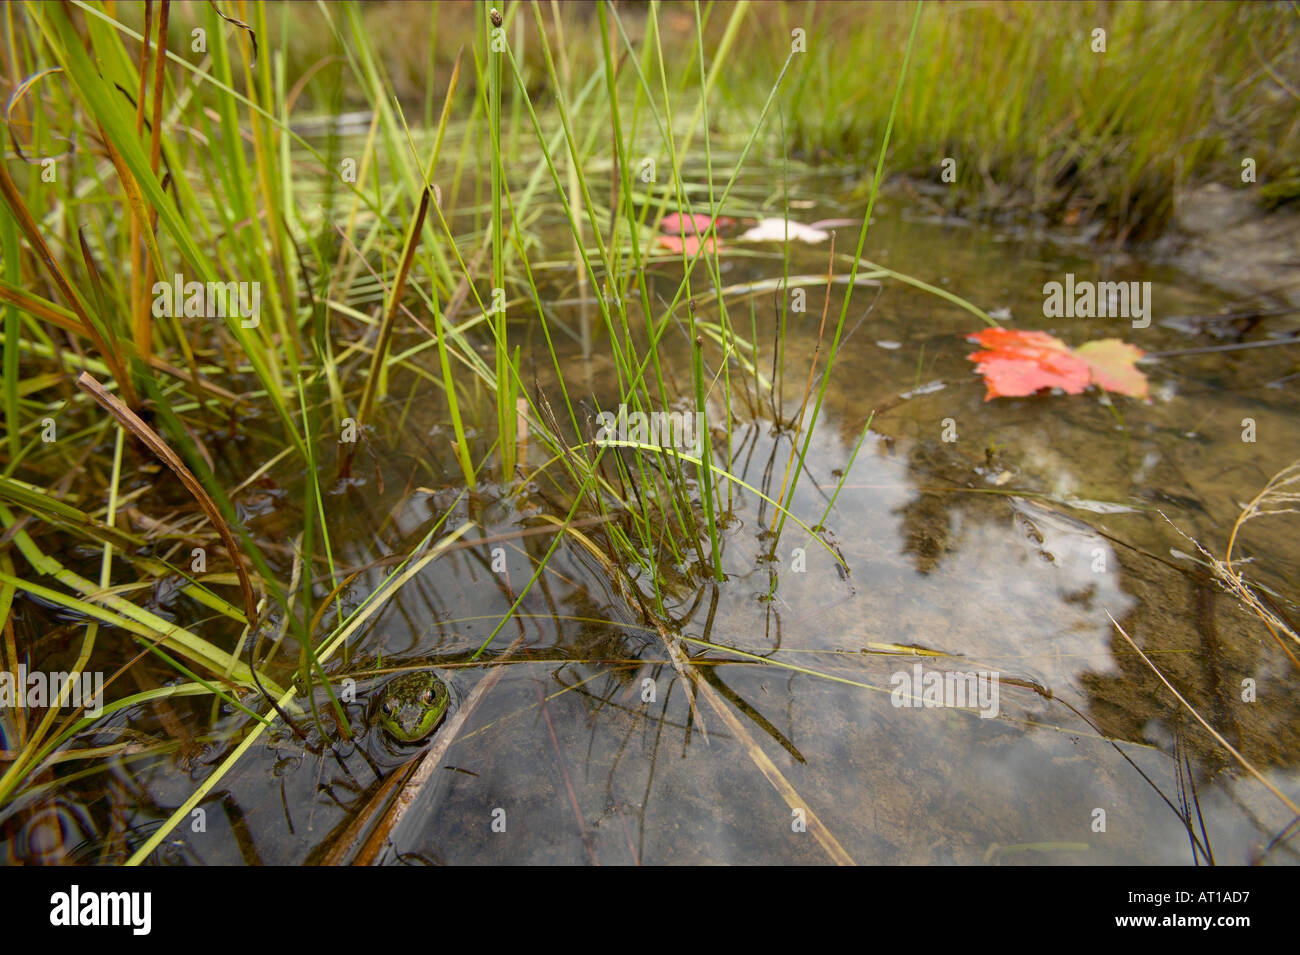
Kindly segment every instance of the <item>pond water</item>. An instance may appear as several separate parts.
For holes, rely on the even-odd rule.
[[[1240,509],[1300,448],[1293,347],[1166,355],[1147,363],[1152,402],[1066,395],[987,401],[962,336],[983,326],[972,314],[903,284],[854,291],[849,326],[791,510],[811,525],[820,519],[873,409],[871,427],[826,521],[849,572],[790,521],[772,551],[773,508],[742,486],[724,490],[723,584],[682,587],[669,608],[707,692],[730,709],[730,721],[702,702],[696,712],[655,628],[645,626],[590,553],[568,539],[483,657],[472,660],[554,539],[548,534],[517,535],[557,508],[542,481],[515,498],[498,487],[458,500],[440,397],[393,403],[391,438],[326,503],[336,550],[351,568],[413,546],[447,507],[505,542],[506,574],[495,572],[490,544],[460,548],[433,562],[410,581],[330,669],[356,679],[355,741],[323,746],[277,727],[260,738],[205,798],[206,827],[178,826],[154,857],[162,863],[297,863],[324,860],[349,823],[413,753],[366,727],[374,691],[394,667],[435,665],[462,707],[489,673],[496,674],[379,858],[386,863],[809,863],[1192,864],[1202,844],[1218,863],[1297,862],[1295,841],[1269,846],[1292,818],[1187,712],[1111,625],[1112,615],[1195,709],[1283,792],[1300,799],[1300,706],[1290,662],[1259,621],[1209,578],[1184,533],[1220,557]],[[1241,323],[1212,317],[1248,307],[1189,274],[1059,237],[912,216],[902,198],[881,198],[863,255],[1074,344],[1117,336],[1158,354],[1234,342]],[[174,714],[203,739],[193,753],[114,763],[106,775],[66,783],[58,799],[66,861],[121,861],[234,747],[245,716],[226,712],[212,727],[209,702],[174,701]],[[1143,330],[1117,319],[1044,319],[1042,284],[1065,277],[1152,282],[1153,323]],[[1241,538],[1250,573],[1293,617],[1300,548],[1283,518],[1252,521]],[[775,498],[785,475],[793,432],[744,414],[729,439],[732,473]],[[827,290],[810,286],[805,313],[789,313],[781,418],[797,417]],[[998,674],[967,707],[899,706],[901,681],[928,674]],[[295,476],[284,474],[262,514],[245,498],[251,527],[271,539],[296,535]],[[566,380],[589,382],[589,405],[615,400],[610,368],[561,335]],[[783,271],[779,245],[762,244],[754,255],[724,258],[725,285],[775,279]],[[511,315],[528,367],[555,401],[554,378],[535,321]],[[167,735],[155,711],[141,708],[109,717],[92,739]],[[49,832],[29,819],[6,830],[8,854],[38,861]],[[760,360],[770,370],[776,318],[770,293],[754,296]],[[663,353],[678,382],[689,381],[690,344],[673,328]],[[794,245],[791,273],[825,274],[829,247]],[[651,266],[653,293],[671,299],[682,274],[679,262]],[[804,221],[864,213],[864,202],[799,210]],[[351,585],[351,607],[388,571],[372,568]],[[1290,330],[1279,317],[1247,330],[1253,342]],[[544,275],[561,298],[574,296],[574,274]],[[748,298],[727,299],[733,322],[749,328]],[[576,327],[581,306],[561,305],[555,313]],[[857,228],[844,228],[836,248],[852,250]],[[717,304],[697,297],[700,316],[716,318]],[[1242,441],[1244,418],[1254,419],[1256,441]],[[832,325],[845,290],[830,289]],[[427,490],[430,469],[448,482]]]

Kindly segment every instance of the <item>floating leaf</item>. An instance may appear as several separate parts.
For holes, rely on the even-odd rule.
[[[657,243],[661,246],[670,250],[675,253],[680,254],[684,251],[688,256],[693,257],[697,255],[701,246],[701,238],[697,235],[691,235],[683,237],[671,235],[661,235],[656,237]],[[715,252],[716,245],[714,237],[710,237],[705,244],[710,253]]]
[[[1069,394],[1080,394],[1090,383],[1114,392],[1145,399],[1148,395],[1147,378],[1133,364],[1144,354],[1138,347],[1113,339],[1088,343],[1073,351],[1060,340],[1044,332],[990,327],[966,337],[985,348],[967,357],[978,364],[978,371],[986,378],[986,401],[996,397],[1014,397],[1031,395],[1044,388],[1056,387]]]
[[[738,238],[743,241],[784,241],[788,238],[814,244],[825,241],[831,237],[829,232],[796,222],[780,218],[765,218],[758,221],[757,225],[749,229]]]
[[[708,229],[712,220],[707,216],[699,214],[689,215],[684,215],[674,212],[664,216],[660,223],[660,228],[662,232],[673,235],[704,234]],[[717,228],[723,228],[734,225],[734,220],[726,217],[718,217],[717,222]]]
[[[1140,348],[1117,339],[1105,339],[1084,344],[1075,349],[1074,354],[1088,363],[1091,370],[1093,383],[1109,391],[1144,399],[1148,398],[1148,381],[1144,373],[1137,369],[1134,363],[1145,354]]]
[[[1043,332],[996,328],[990,328],[966,337],[984,346],[987,350],[973,353],[967,357],[979,364],[978,370],[986,379],[987,390],[986,399],[1032,395],[1042,388],[1057,387],[1070,394],[1080,394],[1090,382],[1090,369],[1087,363],[1073,355],[1065,343]]]

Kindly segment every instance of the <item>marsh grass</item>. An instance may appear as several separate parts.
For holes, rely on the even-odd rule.
[[[1291,196],[1300,130],[1285,75],[1295,76],[1300,22],[1294,11],[1263,4],[1080,2],[1040,8],[1031,3],[948,3],[929,8],[912,45],[916,74],[905,90],[890,147],[891,169],[943,187],[929,192],[947,209],[996,214],[1041,212],[1058,218],[1102,218],[1119,238],[1155,235],[1164,227],[1176,188],[1206,178],[1240,185],[1243,158],[1255,159],[1259,182]],[[747,22],[744,41],[759,52],[788,48],[791,28],[804,27],[808,34],[808,64],[791,85],[788,135],[800,155],[869,166],[884,135],[889,116],[887,84],[860,81],[860,69],[877,76],[896,76],[909,28],[910,10],[900,4],[872,5],[867,29],[859,28],[860,11],[839,3],[801,7],[773,4]],[[957,176],[951,185],[941,182],[940,165],[945,156],[957,160]],[[1106,52],[1093,52],[1093,32],[1105,29]],[[736,89],[731,92],[738,105],[752,99],[754,92]]]
[[[1046,6],[999,0],[932,4],[914,38],[913,81],[904,92],[900,122],[891,137],[889,172],[936,184],[923,194],[947,211],[1019,218],[1036,213],[1070,221],[1101,219],[1120,238],[1155,234],[1164,226],[1177,187],[1207,179],[1240,184],[1243,157],[1257,162],[1260,200],[1267,205],[1290,201],[1299,194],[1295,156],[1300,139],[1296,110],[1300,18],[1291,7],[1265,3],[1083,2]],[[898,73],[913,11],[907,3],[763,3],[753,5],[733,24],[730,4],[707,5],[702,15],[706,49],[717,49],[726,34],[755,61],[778,62],[790,51],[792,29],[806,32],[806,53],[781,98],[785,124],[768,128],[764,145],[811,161],[859,169],[866,192],[890,110],[891,79]],[[436,70],[440,89],[460,41],[471,31],[472,4],[443,8],[435,31],[408,5],[363,10],[364,21],[392,37],[386,48],[395,90],[405,98],[429,101],[430,77]],[[698,85],[693,11],[686,3],[620,8],[621,27],[636,44],[656,34],[671,38],[660,44],[675,97]],[[575,4],[564,18],[546,18],[551,41],[563,40],[568,71],[591,76],[601,69],[598,12],[593,4]],[[752,124],[770,84],[755,71],[731,69],[717,75],[709,108],[727,127]],[[311,30],[287,29],[310,15],[296,10],[286,18],[287,56],[301,71],[328,52]],[[518,55],[526,87],[536,100],[548,96],[539,48],[530,36]],[[958,177],[951,185],[938,179],[944,157],[957,159]],[[1106,53],[1092,51],[1092,30],[1106,29]]]
[[[451,68],[433,141],[412,132],[356,5],[321,9],[338,57],[374,111],[354,177],[337,175],[341,146],[332,139],[324,154],[292,130],[289,105],[305,87],[289,88],[283,60],[266,43],[268,8],[256,6],[247,25],[205,11],[210,53],[196,59],[157,38],[169,18],[167,5],[146,8],[147,43],[103,6],[7,8],[7,44],[18,52],[9,126],[32,160],[0,171],[3,198],[6,470],[0,477],[0,511],[11,545],[0,570],[0,601],[8,614],[20,593],[88,620],[74,673],[97,664],[95,630],[106,623],[135,636],[143,650],[113,674],[110,711],[203,694],[247,714],[242,740],[171,820],[182,819],[277,716],[302,733],[300,699],[310,700],[309,719],[324,731],[312,687],[323,687],[343,736],[348,724],[325,669],[396,590],[474,526],[446,527],[448,510],[358,608],[345,613],[339,599],[352,575],[339,562],[325,501],[328,481],[351,478],[358,449],[386,444],[393,423],[389,384],[398,373],[443,391],[463,488],[543,480],[569,501],[549,549],[513,602],[516,610],[581,512],[601,517],[610,565],[636,564],[663,613],[657,562],[694,552],[717,580],[724,576],[711,452],[687,463],[653,448],[590,448],[555,349],[525,230],[548,187],[553,188],[573,236],[574,264],[598,295],[600,328],[613,359],[622,400],[639,411],[659,408],[671,396],[656,347],[701,260],[683,261],[683,283],[667,313],[656,317],[644,275],[654,214],[691,201],[675,162],[672,187],[635,205],[620,100],[631,95],[633,116],[653,115],[672,152],[672,128],[668,78],[656,37],[639,52],[637,82],[620,70],[619,38],[608,20],[603,70],[578,87],[560,78],[539,8],[532,8],[549,84],[561,94],[546,121],[535,111],[512,49],[491,49],[492,13],[483,6],[478,40],[471,47],[473,90],[460,89],[462,53]],[[124,477],[154,457],[181,476],[236,560],[230,572],[185,567],[174,535],[120,530],[116,503]],[[51,707],[36,726],[6,726],[9,764],[0,779],[0,804],[19,807],[87,721]],[[216,324],[181,314],[151,322],[152,283],[176,273],[201,283],[258,282],[265,307],[251,328],[232,313]],[[243,486],[270,470],[299,477],[303,514],[287,564],[245,527],[231,501]],[[525,381],[500,293],[537,313],[558,384],[563,426],[545,394]],[[169,578],[231,625],[190,629],[159,617],[130,599]],[[207,446],[224,429],[262,448],[283,447],[240,482]],[[485,141],[490,159],[486,217],[477,176],[472,213],[457,209],[470,143]],[[605,122],[616,131],[613,159],[624,173],[606,200],[589,172]],[[457,109],[465,113],[447,207],[434,183],[449,122]],[[175,677],[167,689],[120,693],[118,678],[148,657]],[[109,479],[53,482],[107,440],[116,448]],[[395,330],[408,322],[423,330],[439,361],[432,376],[418,361],[418,347],[394,353]],[[80,540],[101,550],[96,582],[54,556]],[[749,348],[724,320],[708,330],[726,371]],[[710,153],[708,208],[723,207],[756,138],[751,135],[714,202]],[[470,441],[459,408],[482,421],[485,401],[493,407],[490,444]],[[697,347],[693,396],[703,406],[718,379]],[[60,140],[88,145],[62,155],[51,183],[36,160]],[[523,181],[515,174],[532,133],[539,161]],[[509,8],[504,31],[519,38],[529,7]],[[510,133],[503,134],[502,88],[514,90]],[[540,458],[520,461],[515,437],[527,433]],[[242,609],[220,596],[232,577],[242,583]],[[79,393],[65,384],[78,369],[99,377]],[[27,655],[8,627],[6,667]],[[112,746],[83,753],[89,764],[128,752]],[[318,562],[329,570],[324,598],[311,585]],[[341,81],[321,74],[322,97],[336,99]],[[169,823],[134,853],[141,859],[166,835]],[[306,202],[328,180],[318,217]],[[250,709],[252,689],[268,697],[264,714]],[[276,658],[280,647],[296,651],[296,668]],[[481,654],[511,618],[508,612],[480,648]],[[338,444],[351,423],[360,441]],[[354,294],[368,273],[373,293]],[[716,286],[717,258],[704,265]],[[475,346],[491,341],[491,362]]]
[[[836,107],[834,57],[774,49],[761,68],[737,69],[776,14],[747,6],[650,7],[631,24],[616,5],[571,20],[557,7],[521,3],[474,7],[464,44],[447,56],[435,42],[419,96],[403,99],[362,6],[250,7],[247,24],[222,17],[212,5],[172,9],[79,3],[5,8],[3,45],[11,52],[9,131],[22,150],[0,169],[6,466],[0,476],[0,608],[6,615],[3,665],[12,670],[27,653],[9,620],[17,599],[58,607],[86,624],[74,669],[115,666],[108,712],[199,696],[238,714],[224,759],[130,857],[141,862],[277,720],[330,739],[350,732],[331,680],[366,641],[366,626],[408,582],[448,550],[482,543],[476,500],[544,492],[549,543],[472,659],[479,661],[513,620],[561,544],[579,545],[602,561],[684,678],[692,668],[665,598],[670,574],[702,590],[721,586],[730,571],[725,538],[737,487],[773,507],[773,554],[788,523],[844,565],[826,530],[835,497],[815,525],[791,508],[857,284],[901,281],[990,319],[957,295],[861,259],[875,196],[892,156],[917,157],[916,123],[936,121],[924,89],[940,81],[929,50],[952,24],[908,5],[910,33],[860,31],[874,81],[893,94],[874,152],[869,201],[853,253],[830,253],[825,285],[847,272],[847,286],[793,423],[780,420],[787,361],[785,321],[771,352],[757,341],[753,288],[724,284],[724,251],[705,242],[697,255],[666,256],[655,246],[655,225],[666,211],[717,217],[756,213],[783,198],[744,179],[758,157],[786,156],[785,123],[809,145],[807,101]],[[442,508],[357,605],[346,596],[365,570],[347,565],[327,498],[336,490],[366,484],[367,463],[401,444],[413,403],[431,400],[451,428],[450,454],[421,455],[416,466],[430,487],[451,485],[470,504],[460,525]],[[619,404],[634,412],[664,411],[680,400],[705,414],[707,439],[699,456],[633,441],[594,442],[582,375],[561,358],[561,334],[609,363]],[[77,760],[90,773],[110,759],[162,758],[169,746],[68,748],[93,721],[51,707],[36,725],[7,725],[0,816],[41,794],[51,766]],[[150,322],[153,282],[178,274],[199,283],[260,282],[260,322],[182,314]],[[769,422],[791,441],[787,472],[775,497],[735,475],[728,435],[741,420]],[[249,487],[275,474],[302,504],[284,542],[251,532],[236,503]],[[363,135],[312,141],[294,128],[298,103],[336,107],[354,100],[370,110]],[[169,580],[210,617],[181,625],[145,607],[146,594]],[[307,15],[327,47],[301,69],[273,38],[291,36]],[[595,322],[568,327],[554,305],[557,274],[576,286]],[[151,514],[150,493],[202,505],[204,516],[174,527]],[[110,660],[96,634],[106,625],[136,641],[136,657]],[[522,347],[536,330],[555,385],[526,372]],[[690,344],[689,375],[666,368],[666,336],[683,332]],[[114,681],[147,664],[171,683],[132,693]],[[786,242],[771,292],[824,279],[793,274]],[[794,791],[751,739],[745,745],[766,777],[789,800]],[[681,275],[672,296],[651,294],[651,264]],[[661,156],[656,182],[635,178],[639,157]],[[183,14],[207,32],[206,52],[193,52]],[[140,422],[125,428],[101,408],[120,401]],[[740,726],[712,690],[701,697],[731,729]],[[718,137],[713,128],[743,113],[744,135]],[[187,498],[157,472],[160,461],[186,479]],[[96,399],[72,384],[84,372],[104,386]],[[834,22],[820,22],[812,44],[837,42]],[[451,14],[425,8],[424,38]],[[55,181],[44,181],[39,157],[58,155]],[[213,567],[197,568],[189,554],[201,542]],[[129,530],[122,520],[124,493],[137,517]],[[837,859],[835,838],[822,826],[818,838]],[[218,537],[238,556],[223,564]]]

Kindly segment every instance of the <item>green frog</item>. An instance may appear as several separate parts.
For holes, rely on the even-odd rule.
[[[377,712],[380,725],[395,740],[407,743],[417,743],[428,737],[440,725],[448,710],[450,697],[446,684],[431,671],[418,671],[391,679],[381,690]]]

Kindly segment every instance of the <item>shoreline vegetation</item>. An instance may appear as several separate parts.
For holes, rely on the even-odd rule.
[[[1285,3],[1079,2],[1051,5],[994,1],[931,4],[915,36],[913,78],[902,95],[886,174],[918,201],[943,211],[1001,223],[1026,218],[1070,226],[1097,220],[1108,240],[1149,239],[1160,234],[1170,222],[1174,194],[1212,181],[1250,191],[1260,209],[1273,210],[1300,197],[1300,15]],[[771,80],[760,64],[779,69],[797,29],[804,30],[807,66],[789,85],[783,125],[772,123],[761,146],[778,151],[784,135],[790,158],[857,170],[865,196],[889,110],[892,87],[907,40],[911,11],[906,3],[761,3],[746,4],[729,42],[754,69],[726,71],[717,78],[712,120],[720,128],[750,128]],[[416,4],[367,4],[362,21],[385,39],[384,56],[393,94],[432,121],[430,86],[442,89],[459,48],[473,32],[471,3],[445,4],[431,17]],[[689,6],[664,4],[659,15],[668,81],[690,109],[702,83],[691,45],[668,40],[695,30]],[[562,28],[547,13],[544,24],[553,42],[563,40],[573,76],[599,69],[600,37],[594,3],[565,3]],[[288,61],[303,71],[333,54],[316,30],[303,29],[316,15],[308,8],[292,12],[284,31]],[[539,109],[549,105],[544,62],[535,37],[516,20],[511,24],[524,82]],[[714,3],[704,23],[706,49],[727,38],[737,3]],[[634,44],[645,36],[650,4],[620,4],[622,23]],[[366,99],[353,90],[309,109],[364,107]],[[956,181],[943,180],[943,160],[957,161]],[[1253,181],[1243,181],[1244,161],[1251,160]]]

